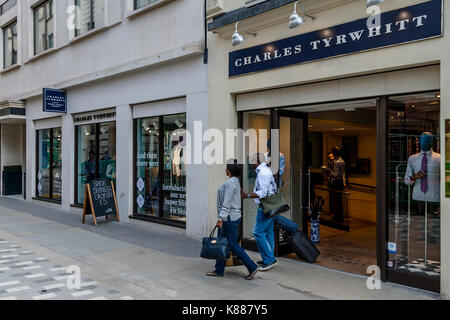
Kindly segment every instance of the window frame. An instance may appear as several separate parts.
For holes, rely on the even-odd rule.
[[[88,27],[87,31],[83,32],[81,32],[81,22],[79,26],[77,24],[79,20],[79,17],[81,9],[80,0],[74,0],[74,5],[80,9],[75,11],[75,17],[76,25],[74,31],[74,37],[76,38],[81,36],[89,32],[98,28],[95,24],[96,23],[95,19],[94,4],[95,0],[89,0],[89,18]],[[100,0],[101,6],[102,6],[102,10],[103,20],[105,19],[104,12],[104,1]]]
[[[182,112],[180,113],[175,113],[136,118],[133,121],[133,195],[133,210],[131,218],[164,224],[185,229],[187,226],[187,212],[184,220],[174,220],[164,216],[164,189],[163,191],[164,183],[164,140],[164,118],[171,116],[185,116],[187,121],[187,112]],[[138,214],[136,199],[138,195],[136,185],[137,179],[137,153],[138,149],[137,140],[137,136],[138,120],[143,119],[147,119],[150,118],[159,118],[159,139],[158,143],[159,153],[159,160],[158,158],[159,165],[158,178],[160,182],[158,187],[159,191],[159,204],[157,214],[156,216],[152,216],[144,214]]]
[[[2,42],[3,47],[2,52],[3,50],[3,69],[7,69],[15,66],[18,65],[18,39],[17,20],[15,20],[10,23],[2,28],[3,38],[3,44]],[[13,28],[14,32],[12,32],[11,49],[11,64],[7,66],[6,63],[7,56],[10,54],[6,50],[6,43],[8,39],[6,34],[8,29],[10,29]],[[15,36],[17,46],[15,49],[14,45],[14,38]]]
[[[83,207],[84,203],[81,203],[78,194],[78,189],[80,185],[78,181],[79,175],[78,165],[79,157],[78,147],[80,142],[78,134],[78,129],[84,126],[90,125],[95,126],[95,156],[96,166],[95,171],[96,169],[95,175],[97,180],[99,178],[100,170],[100,152],[99,154],[100,146],[100,125],[110,124],[114,123],[117,129],[117,120],[112,121],[98,122],[93,123],[89,123],[77,125],[74,126],[75,142],[74,149],[75,147],[74,158],[75,167],[74,170],[74,197],[73,206],[78,207]],[[115,154],[117,157],[117,130],[116,133],[116,145]]]
[[[50,19],[47,19],[47,3],[50,3],[51,11],[51,18],[53,21],[53,38],[55,30],[54,9],[54,0],[46,0],[37,6],[33,8],[33,44],[34,48],[33,49],[34,55],[38,55],[43,53],[49,50],[54,48],[54,37],[53,39],[53,43],[50,48],[49,37],[48,22]],[[44,19],[45,37],[46,41],[45,41],[43,50],[41,52],[37,52],[37,35],[38,37],[36,26],[36,17],[38,10],[44,7]]]
[[[55,128],[40,129],[36,131],[36,169],[35,175],[36,179],[35,188],[35,199],[39,200],[52,202],[60,204],[62,203],[62,193],[60,198],[55,199],[54,194],[54,179],[53,175],[54,165],[54,154],[53,149],[55,136],[54,131],[60,129],[62,134],[62,127],[53,127]],[[38,191],[39,180],[38,176],[40,171],[39,166],[39,153],[41,146],[39,136],[39,132],[45,130],[49,130],[50,153],[48,161],[49,161],[49,197],[39,196],[39,189]]]

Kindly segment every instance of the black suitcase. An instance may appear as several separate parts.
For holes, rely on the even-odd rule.
[[[306,237],[302,232],[298,231],[294,233],[289,233],[285,232],[280,229],[282,233],[284,240],[288,242],[291,247],[299,258],[306,261],[310,263],[314,263],[320,255],[319,251],[311,240]]]

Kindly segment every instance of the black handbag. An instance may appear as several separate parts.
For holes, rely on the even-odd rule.
[[[215,260],[228,260],[230,257],[230,250],[229,246],[228,239],[224,237],[219,237],[215,238],[213,236],[217,228],[216,226],[211,233],[209,237],[203,238],[201,254],[201,258]]]

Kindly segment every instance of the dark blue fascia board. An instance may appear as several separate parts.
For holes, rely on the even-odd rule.
[[[212,31],[227,25],[233,24],[239,21],[259,15],[297,1],[298,0],[269,0],[269,1],[259,4],[249,8],[241,8],[231,11],[213,19],[213,22],[208,24],[208,31]]]
[[[24,116],[26,115],[25,110],[25,108],[8,107],[6,108],[0,109],[0,116],[6,116],[11,115],[20,116]]]

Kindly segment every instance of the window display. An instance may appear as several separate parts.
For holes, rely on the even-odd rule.
[[[163,193],[163,213],[164,217],[173,220],[186,220],[186,171],[184,158],[186,154],[185,150],[186,146],[185,136],[186,136],[186,115],[174,115],[172,116],[163,116],[163,123],[164,151],[164,168]]]
[[[440,93],[427,93],[397,97],[391,97],[389,101],[389,179],[393,183],[389,183],[389,223],[388,266],[398,271],[413,273],[417,275],[439,279],[440,275],[440,173],[441,167],[440,124]]]
[[[85,184],[97,178],[106,178],[112,180],[115,185],[116,179],[116,125],[113,121],[112,123],[91,124],[76,127],[76,133],[77,145],[76,154],[77,158],[76,171],[76,195],[75,202],[81,204],[84,202]]]
[[[136,206],[137,204],[137,214],[143,214],[157,217],[159,214],[159,133],[159,120],[158,116],[153,118],[138,119],[136,128],[137,130],[137,157],[136,161],[137,175],[136,187],[137,191]]]
[[[61,169],[62,169],[61,146],[62,133],[61,128],[55,128],[53,129],[45,129],[37,131],[38,146],[37,163],[38,161],[37,171],[36,196],[40,198],[59,201],[61,200],[62,190]]]
[[[136,193],[135,214],[158,218],[185,223],[186,219],[186,166],[185,162],[186,150],[186,114],[181,114],[173,115],[136,119]]]

